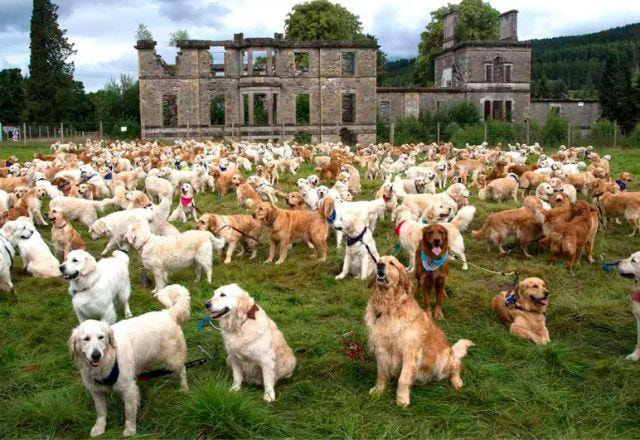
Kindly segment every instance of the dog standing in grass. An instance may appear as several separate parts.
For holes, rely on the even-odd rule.
[[[196,223],[198,221],[196,205],[195,204],[195,191],[191,184],[187,183],[181,184],[179,202],[177,206],[171,214],[168,220],[170,222],[177,221],[186,222],[190,215]]]
[[[635,280],[636,286],[632,292],[631,297],[632,312],[636,320],[637,328],[637,342],[635,350],[631,354],[627,356],[627,360],[636,361],[640,360],[640,252],[636,252],[629,257],[629,258],[619,261],[617,267],[618,272],[622,277],[631,278]]]

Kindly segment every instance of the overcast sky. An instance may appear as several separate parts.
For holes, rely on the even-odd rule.
[[[122,73],[137,74],[137,59],[133,44],[138,23],[146,23],[158,43],[158,50],[168,62],[174,63],[175,51],[167,46],[169,34],[179,28],[186,28],[194,39],[232,39],[233,33],[244,32],[245,37],[272,36],[274,32],[282,32],[285,16],[296,0],[54,0],[60,7],[60,22],[78,51],[74,58],[76,69],[75,77],[84,82],[87,91],[94,91],[102,87],[106,80]],[[618,0],[607,2],[592,0],[544,0],[528,1],[491,0],[491,4],[500,11],[519,9],[519,38],[525,39],[582,34],[640,21],[640,0]],[[392,59],[415,56],[420,34],[428,20],[430,11],[446,4],[448,0],[341,0],[340,3],[359,16],[365,32],[377,35],[382,48]],[[26,74],[29,60],[29,23],[32,4],[31,0],[0,0],[0,68],[19,67]]]

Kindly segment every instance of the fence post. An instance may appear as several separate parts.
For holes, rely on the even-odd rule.
[[[390,127],[389,142],[390,140],[391,145],[394,145],[395,131],[395,123],[393,122],[391,122]]]
[[[440,122],[437,122],[437,144],[440,145]]]
[[[527,145],[530,145],[530,126],[529,119],[526,119],[526,131],[527,141]]]
[[[99,130],[100,140],[104,139],[103,138],[103,125],[102,121],[99,121]]]
[[[567,145],[565,145],[569,148],[571,144],[571,129],[570,124],[568,124],[567,133]]]
[[[27,146],[26,145],[26,123],[23,123],[23,129],[22,131],[23,145]]]
[[[485,119],[484,124],[484,142],[487,142],[487,123]]]
[[[62,121],[60,124],[60,134],[61,142],[64,142],[64,124]]]
[[[614,125],[613,140],[613,147],[616,148],[617,142],[617,121],[614,121]]]

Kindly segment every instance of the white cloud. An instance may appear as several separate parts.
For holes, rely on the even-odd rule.
[[[66,29],[78,52],[74,57],[77,79],[82,80],[89,91],[99,89],[108,78],[124,73],[136,74],[137,62],[133,43],[138,23],[146,23],[158,42],[158,50],[170,63],[175,58],[175,50],[167,45],[169,34],[179,28],[187,28],[192,38],[211,39],[231,39],[234,33],[243,32],[248,37],[272,36],[274,32],[282,32],[286,15],[297,1],[291,0],[237,0],[233,2],[218,0],[141,0],[134,2],[123,0],[58,0],[61,26]],[[490,0],[497,10],[519,9],[519,34],[521,39],[539,38],[591,32],[640,21],[640,3],[636,0],[618,0],[613,4],[592,0],[539,0],[534,2],[521,0]],[[365,32],[377,35],[382,48],[391,58],[410,57],[416,54],[420,35],[429,18],[430,11],[446,4],[447,0],[342,0],[344,6],[360,16]],[[0,68],[13,67],[27,68],[29,61],[28,28],[31,2],[24,0],[0,0]]]

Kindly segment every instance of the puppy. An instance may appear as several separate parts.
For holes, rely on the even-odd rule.
[[[637,323],[637,342],[635,350],[631,354],[627,356],[627,360],[636,361],[640,360],[640,287],[640,252],[635,252],[628,258],[617,262],[617,270],[620,275],[627,278],[631,278],[635,280],[636,285],[631,295],[631,299],[632,311]]]
[[[98,261],[90,254],[83,250],[73,250],[67,255],[66,260],[59,266],[63,279],[69,281],[69,287],[68,291],[72,298],[72,305],[80,323],[89,319],[96,318],[111,324],[116,322],[117,316],[114,304],[116,297],[123,307],[125,318],[130,318],[132,314],[128,303],[131,291],[128,266],[129,258],[124,252],[118,251],[113,252],[112,257],[102,259]]]
[[[322,202],[317,211],[288,210],[282,209],[268,202],[262,202],[257,205],[254,215],[270,232],[270,246],[269,255],[266,262],[271,263],[275,259],[276,246],[279,250],[279,257],[275,264],[282,264],[286,258],[290,246],[294,241],[301,240],[311,243],[319,254],[320,261],[326,261],[326,241],[328,233],[328,227],[326,219],[331,213],[326,213]]]
[[[53,209],[49,211],[47,217],[52,223],[52,229],[51,236],[55,254],[59,259],[64,260],[70,251],[78,249],[86,249],[86,244],[70,222],[68,220],[67,216],[61,210]]]
[[[466,356],[468,348],[474,345],[469,339],[461,339],[451,347],[443,332],[425,311],[421,309],[413,295],[413,287],[406,269],[394,256],[384,256],[378,261],[376,273],[372,278],[369,286],[371,291],[364,319],[368,334],[369,347],[375,356],[377,365],[377,376],[376,385],[370,390],[370,394],[380,394],[386,387],[390,379],[398,378],[396,401],[398,405],[405,407],[410,404],[410,388],[415,382],[422,383],[434,380],[448,379],[455,389],[460,389],[463,385],[460,375],[462,370],[462,359]]]
[[[186,344],[181,326],[188,320],[190,313],[190,298],[188,290],[178,285],[171,285],[160,291],[156,296],[166,309],[148,313],[110,325],[105,321],[87,320],[74,329],[68,341],[70,354],[80,371],[85,386],[91,394],[95,404],[97,419],[89,435],[93,437],[103,434],[106,426],[107,406],[107,393],[114,392],[119,393],[124,403],[125,415],[125,428],[122,436],[128,437],[136,434],[136,417],[140,398],[136,378],[138,374],[159,364],[164,365],[179,378],[181,391],[188,391],[185,363],[186,359]]]
[[[538,344],[544,345],[550,342],[549,334],[546,324],[546,314],[549,292],[546,288],[543,279],[531,277],[519,282],[513,293],[503,291],[493,297],[492,304],[493,308],[500,319],[510,326],[510,333],[521,338],[528,339]]]
[[[233,384],[230,391],[238,391],[244,382],[253,383],[264,386],[264,401],[271,402],[275,400],[275,385],[277,381],[291,377],[296,365],[296,359],[291,349],[287,344],[285,338],[276,325],[256,303],[250,295],[236,284],[229,284],[216,289],[212,298],[206,302],[205,306],[211,317],[218,320],[227,354],[227,362],[233,372]]]
[[[436,300],[434,314],[436,318],[444,318],[441,306],[443,300],[446,295],[445,289],[446,281],[448,274],[448,231],[443,225],[429,225],[423,229],[420,244],[416,250],[415,256],[417,288],[423,293],[425,311],[431,312],[430,297],[432,288],[435,292]]]
[[[180,190],[180,199],[177,206],[168,219],[170,222],[177,221],[186,222],[190,215],[196,221],[198,220],[197,215],[197,210],[194,199],[195,193],[193,187],[188,183],[182,183]]]
[[[257,248],[262,232],[262,223],[249,215],[218,215],[210,213],[206,213],[201,216],[198,222],[198,229],[204,231],[209,231],[216,236],[225,240],[228,245],[224,262],[226,264],[230,264],[235,248],[240,245],[240,255],[244,255],[245,247],[251,250],[251,254],[250,259],[255,259],[257,252]]]

